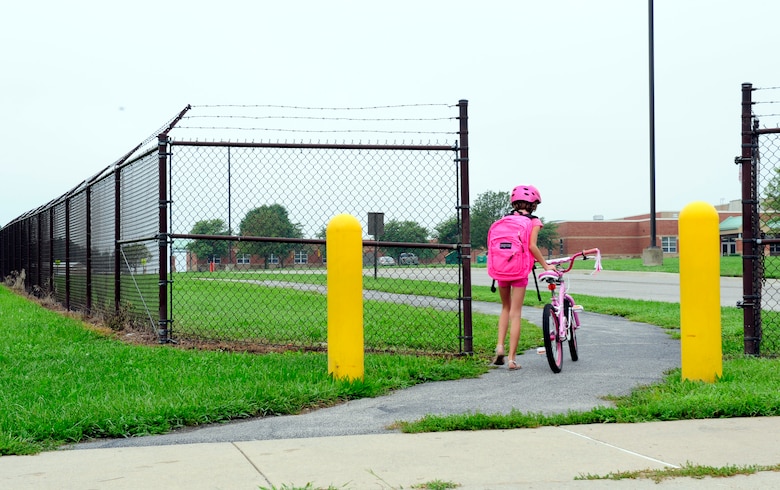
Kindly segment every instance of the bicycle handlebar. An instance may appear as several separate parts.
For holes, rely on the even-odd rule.
[[[569,257],[566,257],[548,260],[547,263],[553,265],[557,265],[568,262],[569,263],[568,268],[557,271],[563,273],[569,272],[573,267],[574,261],[579,257],[583,257],[583,261],[587,259],[589,254],[596,254],[596,263],[594,267],[597,271],[601,270],[601,260],[600,251],[597,247],[592,249],[584,250]]]

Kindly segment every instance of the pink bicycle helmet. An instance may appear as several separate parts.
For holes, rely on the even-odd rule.
[[[517,201],[523,201],[540,203],[542,202],[540,194],[538,190],[534,186],[530,185],[519,185],[514,188],[511,195],[510,203]]]

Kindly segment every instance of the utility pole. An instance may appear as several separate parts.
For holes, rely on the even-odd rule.
[[[654,85],[654,13],[653,0],[648,0],[648,25],[649,65],[649,148],[650,170],[650,243],[648,248],[643,251],[643,265],[647,266],[662,265],[663,261],[663,250],[657,246],[656,235],[655,170],[655,108]]]

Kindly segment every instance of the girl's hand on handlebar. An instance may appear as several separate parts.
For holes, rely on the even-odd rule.
[[[544,268],[545,271],[558,271],[558,269],[557,265],[548,264],[546,263],[543,268]]]

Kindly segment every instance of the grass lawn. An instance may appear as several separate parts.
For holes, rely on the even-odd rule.
[[[477,376],[484,373],[495,336],[495,316],[475,315],[475,357],[365,355],[365,378],[360,381],[335,380],[327,374],[327,354],[296,352],[262,354],[186,350],[163,346],[130,345],[80,321],[45,309],[5,287],[0,287],[0,387],[0,455],[33,453],[69,443],[102,437],[124,437],[160,433],[181,427],[245,417],[297,413],[306,409],[331,405],[351,399],[376,396],[424,382]],[[742,357],[741,314],[736,308],[723,308],[723,378],[715,383],[682,382],[679,370],[671,372],[661,384],[638,388],[631,395],[615,399],[616,407],[547,417],[536,414],[514,413],[507,415],[481,414],[447,417],[431,417],[401,425],[404,431],[463,430],[522,427],[557,424],[770,415],[780,414],[780,360]],[[613,314],[669,328],[673,335],[679,323],[679,306],[674,304],[577,296],[592,311]],[[525,324],[521,350],[540,345],[541,335],[537,327]],[[475,301],[497,301],[497,296],[486,287],[474,287]],[[527,304],[536,304],[536,298],[527,294]]]
[[[439,356],[365,355],[365,378],[361,381],[334,380],[327,372],[327,354],[307,352],[270,353],[261,355],[236,352],[185,350],[166,346],[131,345],[116,339],[112,334],[42,307],[0,285],[0,387],[0,455],[33,453],[69,443],[103,437],[126,437],[167,432],[175,428],[247,417],[298,413],[305,409],[332,405],[351,399],[376,396],[424,382],[478,376],[486,371],[486,363],[481,357],[459,358]],[[495,318],[482,315],[483,342],[494,343]],[[528,349],[540,334],[536,328],[529,325],[523,343]]]

